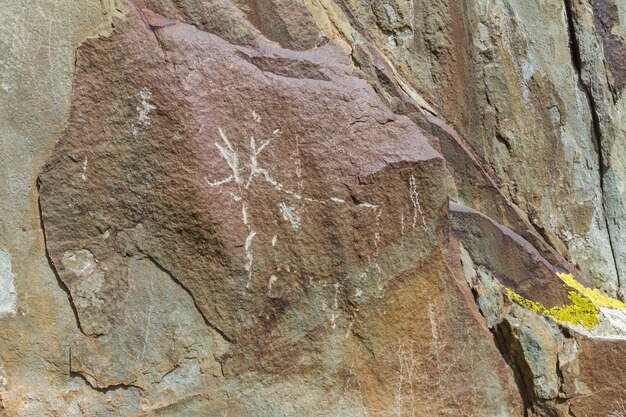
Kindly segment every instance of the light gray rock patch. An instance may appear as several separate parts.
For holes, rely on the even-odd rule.
[[[11,257],[7,251],[0,249],[0,316],[8,314],[15,314],[17,310],[17,296],[14,284],[14,276],[12,270]]]
[[[79,277],[89,275],[95,271],[95,260],[93,254],[88,250],[82,249],[75,251],[69,251],[65,252],[62,261],[64,267]]]
[[[7,390],[8,382],[6,371],[4,368],[2,363],[0,363],[0,393]]]

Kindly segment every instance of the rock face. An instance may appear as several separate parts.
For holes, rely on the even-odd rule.
[[[0,416],[328,416],[572,416],[621,415],[626,399],[626,306],[611,297],[623,299],[626,282],[626,141],[621,120],[624,46],[621,1],[519,3],[492,0],[383,2],[355,0],[139,0],[114,2],[89,1],[81,8],[11,3],[1,12],[10,41],[2,41],[2,108],[6,216],[0,229]],[[583,306],[598,324],[592,327],[548,313],[554,309],[578,314]],[[48,35],[44,52],[23,32]],[[557,273],[572,274],[565,288]],[[35,92],[50,102],[32,102]]]

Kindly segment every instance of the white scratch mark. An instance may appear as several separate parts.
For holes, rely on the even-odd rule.
[[[415,411],[415,396],[414,387],[417,383],[416,378],[416,368],[417,364],[413,354],[413,343],[412,341],[407,353],[403,343],[398,342],[398,347],[397,354],[399,366],[397,386],[394,400],[395,410],[395,415],[400,416],[405,415],[416,415]],[[403,413],[403,406],[405,402],[408,402],[408,408],[407,413]],[[403,397],[403,392],[406,392],[408,399]]]
[[[218,128],[219,133],[224,143],[225,147],[216,142],[215,141],[215,145],[224,159],[227,163],[231,169],[232,175],[224,180],[218,182],[224,184],[234,180],[236,184],[240,185],[244,182],[242,181],[239,165],[239,160],[238,153],[234,150],[233,146],[230,141],[225,132],[222,128]]]
[[[359,202],[357,205],[361,207],[373,209],[377,209],[378,207],[378,205],[373,204],[366,202]]]
[[[52,28],[54,20],[52,17],[50,17],[48,31],[48,36],[47,51],[49,67],[50,81],[51,84],[53,84],[52,79],[52,73],[54,72],[52,66],[52,47],[53,49],[52,42]]]
[[[331,320],[331,326],[334,331],[336,328],[336,321],[338,317],[338,316],[335,312],[331,313],[330,322]]]
[[[82,181],[86,181],[87,177],[86,173],[87,171],[88,164],[88,160],[86,156],[82,164],[82,170],[81,177]]]
[[[375,256],[379,256],[379,244],[381,240],[381,236],[380,229],[381,231],[380,220],[382,212],[382,208],[381,210],[377,210],[377,212],[375,220],[375,229],[374,240],[375,252]]]
[[[139,123],[149,123],[149,113],[153,110],[157,108],[149,102],[152,95],[151,91],[148,87],[144,87],[140,92],[141,103],[141,107],[137,107],[137,111],[139,112]]]
[[[331,313],[330,322],[331,320],[331,326],[334,331],[336,328],[336,321],[339,317],[340,316],[338,310],[339,305],[338,304],[338,300],[340,285],[339,283],[338,283],[333,284],[333,285],[335,289],[334,295],[333,306],[333,313]]]
[[[140,105],[136,107],[138,115],[137,122],[132,125],[132,133],[133,137],[137,138],[142,128],[146,127],[150,125],[150,119],[149,114],[157,108],[149,101],[152,96],[152,91],[147,87],[145,87],[140,90],[139,94],[140,98]]]
[[[272,238],[271,244],[273,248],[274,246],[275,248],[277,241],[277,237],[275,234]]]
[[[439,339],[436,318],[433,305],[432,302],[429,302],[428,312],[430,324],[431,324],[431,333],[433,340],[437,343]]]
[[[409,0],[410,4],[410,17],[411,21],[410,24],[412,35],[411,33],[411,38],[413,38],[415,30],[414,31],[415,17],[415,13],[414,0]]]
[[[205,180],[209,186],[214,187],[220,186],[231,182],[232,181],[234,177],[232,175],[224,179],[217,181],[212,181],[208,180],[205,176]]]
[[[351,329],[354,323],[354,317],[353,317],[350,322],[347,330],[345,336],[345,338],[348,338],[350,334]]]
[[[285,221],[289,221],[293,229],[297,231],[301,228],[301,221],[299,216],[295,208],[285,203],[280,203],[279,207]]]
[[[244,224],[244,225],[248,225],[248,214],[247,205],[244,201],[242,204],[242,220]]]
[[[412,175],[409,181],[410,189],[410,198],[412,202],[413,206],[413,221],[412,226],[414,230],[417,223],[418,212],[421,217],[422,222],[424,230],[427,230],[425,219],[419,202],[417,189],[416,187],[416,183],[414,175]]]
[[[150,329],[151,323],[151,317],[153,309],[153,305],[151,303],[149,310],[147,320],[146,331],[144,335],[143,342],[142,352],[139,361],[140,366],[143,365],[143,360],[144,360],[147,347],[148,343]]]
[[[262,120],[261,118],[255,110],[252,113],[253,120],[257,123],[259,123],[260,124]]]
[[[250,157],[250,173],[245,188],[248,189],[252,182],[252,181],[257,174],[262,174],[267,177],[269,176],[269,172],[265,169],[259,167],[258,162],[258,157],[265,147],[270,143],[272,139],[268,139],[261,143],[260,147],[257,148],[256,139],[251,135],[250,142],[250,148],[251,152]]]
[[[268,284],[269,289],[268,290],[268,295],[270,295],[272,288],[273,285],[277,282],[278,278],[276,275],[272,275],[269,279]]]
[[[231,191],[229,191],[228,194],[232,197],[234,201],[238,202],[242,201],[242,197],[236,194]]]
[[[302,178],[302,165],[300,157],[300,153],[299,136],[296,136],[296,163],[295,161],[296,168],[295,170],[296,176],[298,180],[298,193],[302,193],[304,189],[304,181]]]
[[[252,279],[253,254],[252,245],[253,240],[257,232],[251,229],[245,241],[244,248],[246,259],[245,269],[248,273],[248,282],[245,288],[250,288]]]
[[[331,197],[330,200],[336,203],[345,203],[345,200],[342,199],[337,197]]]
[[[374,264],[377,274],[377,286],[380,294],[384,290],[384,286],[382,282],[381,278],[383,274],[382,269],[378,263],[376,263]]]

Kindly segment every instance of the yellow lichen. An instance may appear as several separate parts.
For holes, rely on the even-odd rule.
[[[540,303],[528,299],[508,288],[505,289],[510,299],[536,313],[550,317],[560,323],[570,323],[583,326],[588,328],[592,328],[599,324],[600,320],[599,315],[601,307],[626,310],[626,304],[618,300],[614,299],[597,289],[588,288],[578,282],[572,274],[569,274],[557,272],[557,276],[565,283],[565,288],[569,287],[575,290],[568,292],[568,298],[573,303],[569,305],[557,306],[548,309]]]
[[[626,304],[618,300],[612,298],[596,289],[587,288],[577,281],[572,274],[568,274],[557,272],[557,276],[568,286],[574,289],[598,306],[619,309],[626,309]]]
[[[542,304],[528,299],[508,288],[506,288],[507,295],[514,301],[536,313],[548,316],[560,323],[570,323],[583,326],[588,328],[592,328],[599,324],[599,308],[593,301],[573,291],[568,292],[568,297],[572,303],[571,305],[556,306],[548,309]]]
[[[573,291],[569,291],[568,297],[573,304],[564,306],[556,306],[548,310],[547,314],[552,317],[560,323],[567,322],[583,326],[588,328],[592,328],[599,324],[599,309],[593,302],[577,293]]]
[[[541,303],[530,300],[516,293],[509,288],[506,288],[507,295],[514,301],[523,306],[529,309],[534,312],[538,313],[543,314],[548,311]]]

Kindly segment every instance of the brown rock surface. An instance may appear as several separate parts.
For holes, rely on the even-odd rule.
[[[502,352],[514,372],[526,404],[528,416],[572,416],[619,415],[623,410],[624,381],[623,368],[625,335],[624,330],[605,325],[611,323],[624,324],[625,310],[601,311],[602,323],[591,330],[557,322],[514,303],[505,295],[505,288],[512,288],[528,299],[539,302],[549,307],[571,304],[566,298],[567,292],[553,272],[559,269],[566,269],[567,265],[550,265],[525,239],[480,213],[458,204],[451,204],[450,211],[454,233],[462,243],[461,256],[466,278],[474,293],[480,309],[493,333]],[[494,256],[493,251],[507,254],[501,258]],[[519,271],[525,271],[527,276],[518,276]]]
[[[623,297],[626,283],[626,143],[624,139],[622,58],[626,4],[623,0],[512,2],[505,0],[438,1],[300,0],[89,0],[77,8],[65,1],[9,2],[0,14],[0,88],[0,142],[3,151],[0,235],[0,416],[550,416],[612,416],[626,413],[625,311],[601,307],[598,326],[590,329],[555,321],[513,302],[505,288],[550,307],[569,303],[568,291],[554,273],[571,272],[581,284]]]
[[[577,358],[573,361],[561,366],[566,394],[571,398],[571,412],[577,416],[606,415],[610,416],[623,414],[625,410],[624,395],[626,388],[626,376],[623,364],[626,359],[625,340],[596,340],[580,336],[576,336],[574,345],[577,352]]]
[[[350,65],[332,45],[307,53],[288,52],[268,45],[258,50],[236,47],[215,36],[181,23],[151,32],[136,14],[119,23],[111,37],[86,42],[78,52],[74,94],[67,126],[40,177],[39,190],[47,247],[54,267],[69,292],[81,327],[71,347],[72,368],[97,389],[129,384],[141,388],[148,399],[154,383],[179,365],[197,335],[185,343],[184,328],[161,291],[157,276],[169,277],[189,292],[213,333],[197,350],[218,361],[225,381],[276,379],[287,371],[296,378],[323,378],[329,381],[316,389],[363,399],[353,412],[397,409],[399,413],[454,415],[462,409],[469,413],[519,413],[511,375],[475,314],[466,290],[459,289],[454,272],[459,270],[446,259],[446,192],[442,187],[444,168],[442,156],[430,146],[424,133],[407,118],[389,113],[366,82],[350,75]],[[462,345],[443,342],[452,336],[468,340]],[[458,371],[470,365],[476,370],[468,375]],[[471,378],[478,387],[468,388],[463,378]],[[437,392],[425,387],[436,379]],[[117,353],[114,344],[129,345]],[[276,385],[268,381],[256,390]]]

